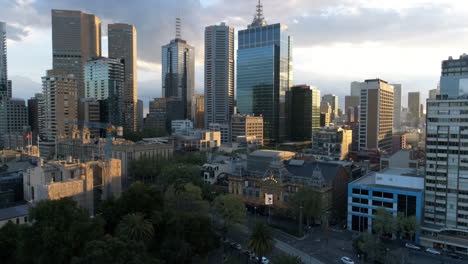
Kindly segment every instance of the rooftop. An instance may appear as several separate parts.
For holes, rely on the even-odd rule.
[[[274,157],[279,157],[285,155],[290,155],[292,156],[296,154],[293,152],[285,151],[267,150],[257,150],[249,154],[249,156],[265,157],[276,158]]]
[[[29,211],[29,206],[26,204],[22,204],[24,205],[19,205],[17,206],[0,209],[0,221],[6,220],[14,218],[28,215]]]

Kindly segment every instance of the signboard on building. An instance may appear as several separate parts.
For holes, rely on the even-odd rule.
[[[273,194],[265,194],[265,205],[273,205]]]

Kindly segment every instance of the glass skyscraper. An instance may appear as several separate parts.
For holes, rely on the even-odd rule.
[[[457,59],[453,59],[451,56],[449,59],[442,62],[442,73],[440,81],[440,95],[444,98],[457,98],[462,96],[467,98],[468,94],[468,55],[464,54]]]
[[[289,36],[287,26],[279,24],[267,25],[262,13],[262,6],[259,2],[257,6],[257,13],[251,25],[249,25],[247,29],[238,31],[237,76],[237,108],[241,114],[247,114],[262,115],[264,119],[264,136],[267,143],[281,142],[287,140],[285,93],[292,84],[292,56],[291,37]]]

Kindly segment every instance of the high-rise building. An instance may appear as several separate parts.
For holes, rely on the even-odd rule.
[[[322,102],[325,102],[330,104],[332,112],[331,113],[331,121],[333,122],[334,119],[338,117],[338,96],[331,94],[326,94],[322,96]]]
[[[151,129],[162,132],[166,133],[170,131],[170,125],[168,119],[167,107],[169,99],[165,98],[155,98],[154,100],[149,102],[149,113],[146,118],[144,122],[144,129]]]
[[[219,25],[209,26],[205,28],[205,113],[205,122],[204,126],[207,127],[209,123],[227,123],[232,115],[234,106],[234,28],[227,26],[224,22]]]
[[[79,98],[78,109],[78,120],[80,120],[86,122],[98,123],[101,122],[101,118],[100,103],[97,99],[91,98],[81,98],[80,100]],[[100,136],[100,132],[98,128],[89,128],[90,133],[92,138],[96,138]]]
[[[111,58],[115,58],[122,59],[124,64],[124,73],[125,77],[123,91],[123,124],[125,130],[132,131],[136,131],[138,119],[137,112],[137,35],[137,31],[133,25],[125,24],[108,24],[108,56]]]
[[[329,126],[332,120],[331,121],[332,110],[331,106],[329,103],[325,102],[322,101],[320,104],[320,110],[323,121],[320,126]]]
[[[266,142],[281,142],[287,139],[285,95],[286,91],[292,86],[292,41],[286,26],[279,23],[270,25],[267,24],[263,16],[262,6],[260,2],[257,6],[257,12],[252,23],[247,28],[238,32],[237,73],[237,109],[241,114],[254,115],[262,115],[264,120],[264,137]]]
[[[401,103],[401,99],[402,85],[400,84],[390,84],[393,86],[394,90],[394,107],[393,128],[395,131],[399,131],[401,127],[401,107],[402,109]]]
[[[169,44],[162,46],[162,96],[165,98],[171,98],[173,102],[171,105],[168,105],[168,111],[173,113],[177,112],[181,114],[170,120],[185,119],[194,119],[194,95],[195,77],[194,73],[195,63],[195,52],[194,48],[181,38],[180,29],[180,19],[176,19],[176,38],[171,40]],[[176,111],[179,109],[183,111]]]
[[[40,148],[41,156],[49,158],[54,153],[55,141],[61,138],[68,138],[71,136],[74,125],[72,122],[76,121],[78,116],[77,111],[77,82],[73,75],[67,72],[58,70],[48,70],[46,76],[42,78],[43,99],[42,103],[44,111],[41,114],[39,120],[40,124],[39,131],[39,135],[41,139],[40,144]]]
[[[377,79],[366,80],[361,87],[361,99],[359,131],[359,149],[381,149],[391,154],[392,148],[393,109],[394,104],[393,99],[393,87],[383,80]]]
[[[144,105],[142,100],[137,100],[137,130],[140,131],[143,129],[144,117]]]
[[[100,121],[110,123],[115,126],[124,126],[124,106],[124,86],[125,82],[124,65],[122,59],[118,59],[101,57],[97,57],[85,63],[85,94],[86,98],[92,98],[101,101],[101,103],[104,107],[100,109],[102,120]]]
[[[438,88],[434,89],[429,90],[429,99],[436,99],[437,95],[441,94],[440,93],[440,89]]]
[[[353,96],[358,96],[358,97],[360,96],[360,92],[361,86],[364,84],[361,82],[353,81],[355,82],[351,82],[350,87],[350,95]]]
[[[464,54],[457,59],[453,59],[451,56],[449,59],[442,62],[442,72],[440,80],[440,95],[445,98],[457,98],[468,95],[468,55]]]
[[[288,113],[288,132],[290,140],[297,141],[310,141],[312,138],[312,134],[320,128],[320,92],[317,88],[306,85],[298,85],[290,88],[290,90],[286,92],[286,98]]]
[[[5,98],[10,98],[11,96],[11,91],[9,88],[8,82],[7,67],[7,44],[6,25],[4,22],[0,22],[0,99]]]
[[[345,113],[347,116],[347,121],[350,122],[358,122],[359,118],[359,114],[360,100],[360,96],[345,96]]]
[[[408,95],[408,111],[409,111],[407,120],[408,120],[409,125],[417,128],[420,122],[421,115],[420,108],[420,92],[409,92]]]
[[[53,65],[53,70],[62,70],[74,75],[78,86],[77,94],[79,98],[84,98],[85,94],[83,70],[85,62],[92,58],[101,56],[101,21],[94,15],[84,13],[80,11],[62,10],[56,10],[52,9],[52,43]]]
[[[41,115],[41,114],[44,110],[42,106],[43,96],[41,93],[37,93],[34,97],[28,99],[28,123],[30,127],[32,135],[32,142],[33,144],[37,144],[37,138],[39,134],[39,130],[40,124],[39,119]]]
[[[254,116],[238,114],[234,114],[231,119],[231,131],[232,141],[235,142],[237,141],[238,137],[242,137],[245,136],[246,138],[253,137],[260,142],[261,145],[263,145],[264,135],[264,121],[262,116]]]
[[[202,94],[196,94],[195,97],[195,128],[205,128],[205,111],[206,107],[205,102],[205,96]]]

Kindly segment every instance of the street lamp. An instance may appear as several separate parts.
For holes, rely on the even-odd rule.
[[[299,235],[302,237],[302,213],[303,206],[302,205],[298,208],[300,209],[299,212]]]

